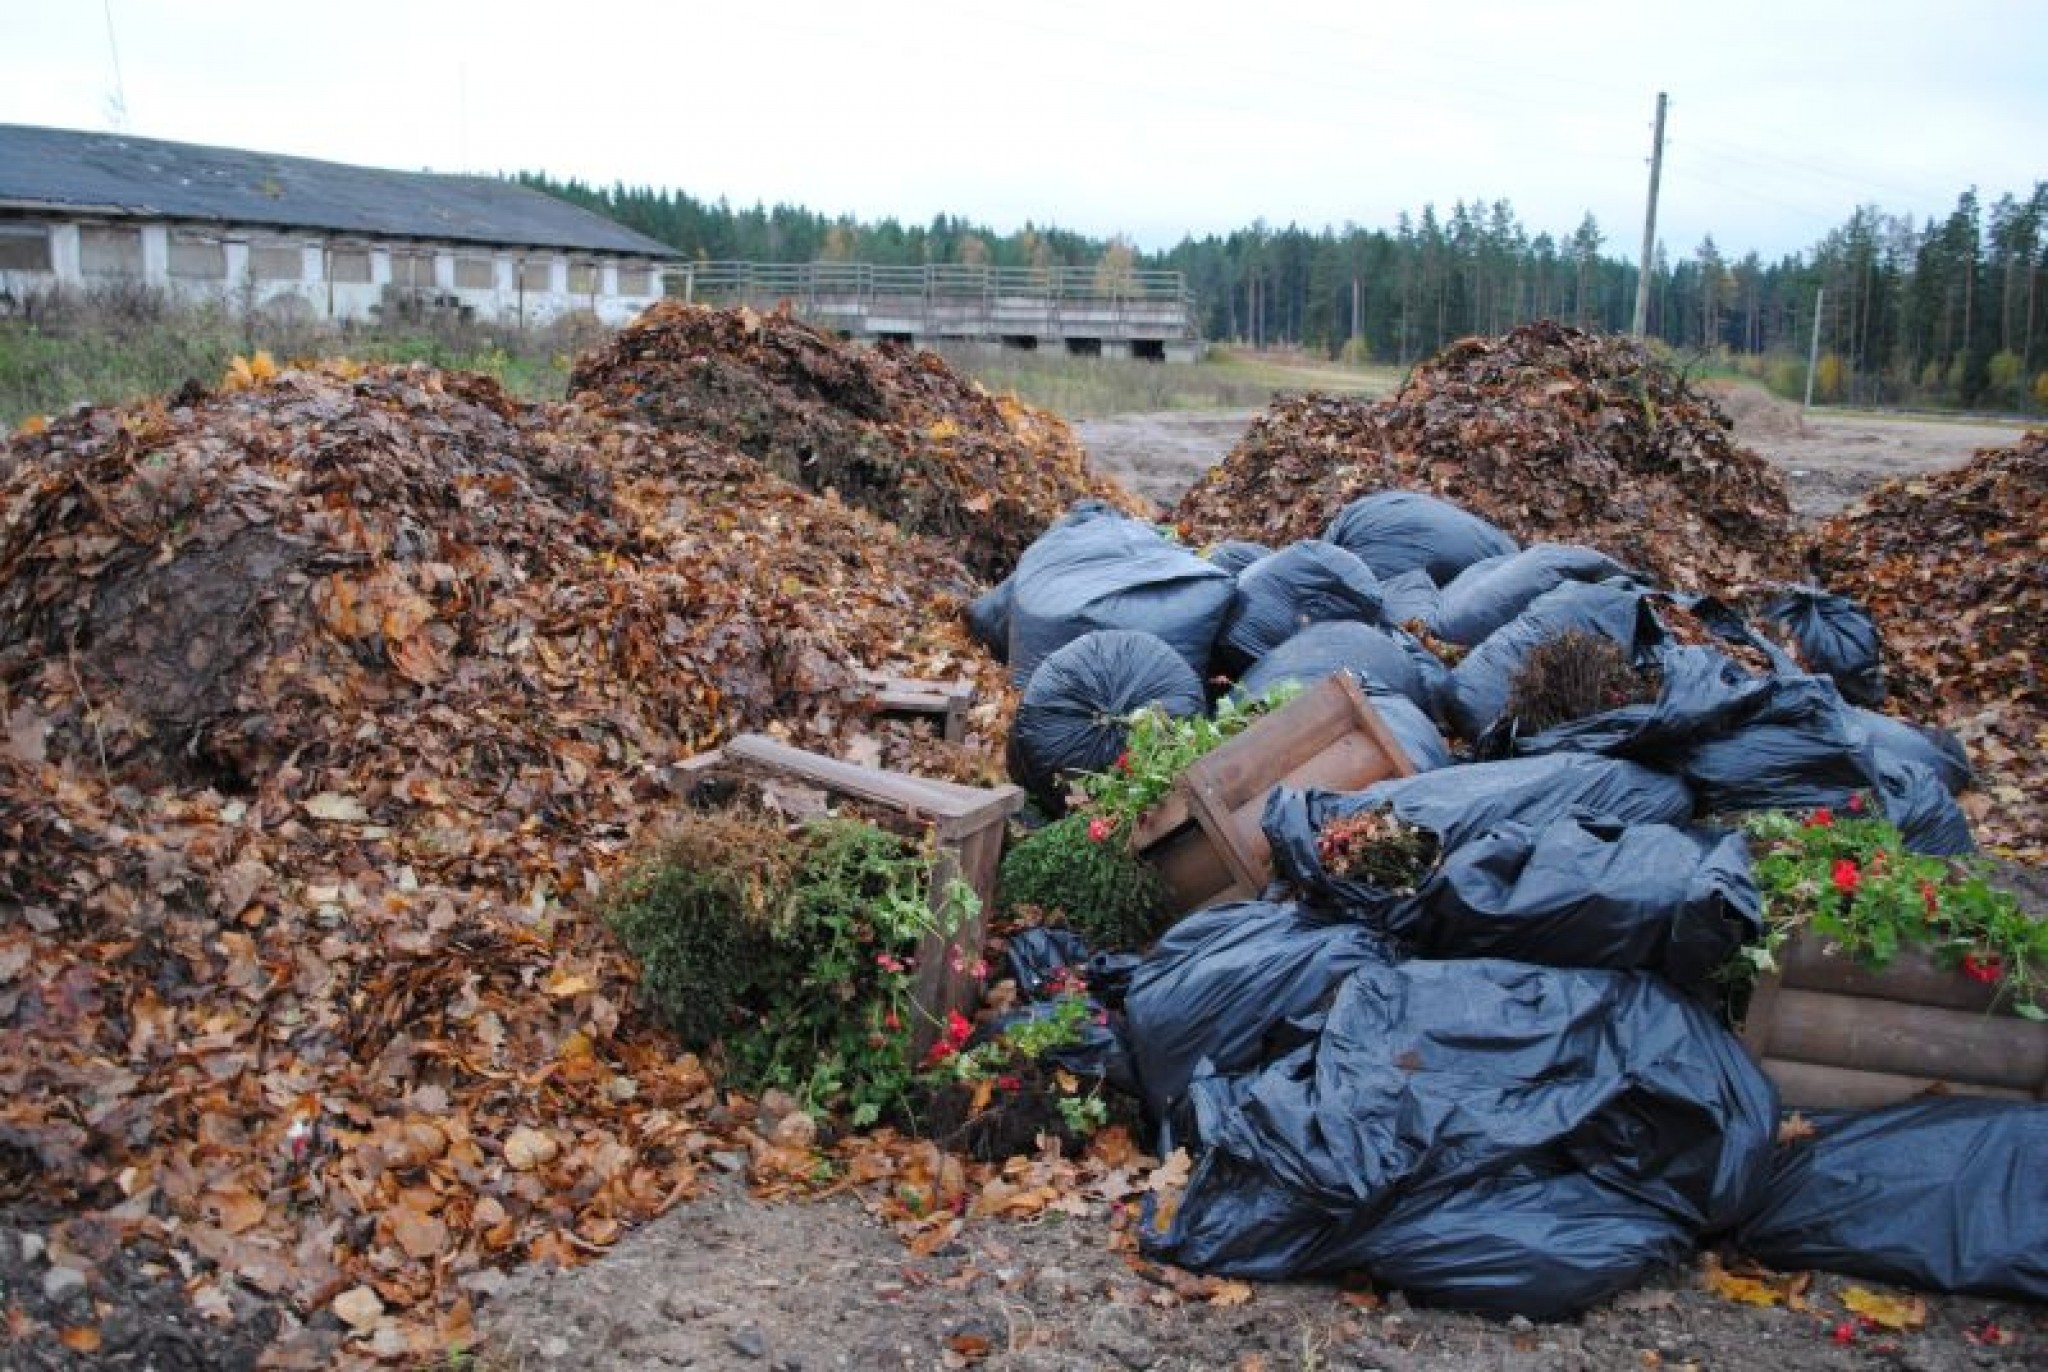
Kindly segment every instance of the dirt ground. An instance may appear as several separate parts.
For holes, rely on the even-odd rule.
[[[1742,1306],[1704,1289],[1697,1262],[1565,1324],[1535,1325],[1411,1308],[1396,1294],[1345,1293],[1332,1284],[1259,1285],[1245,1303],[1217,1306],[1185,1295],[1134,1268],[1116,1242],[1123,1217],[1101,1207],[1091,1216],[1048,1215],[1030,1222],[975,1221],[935,1256],[917,1259],[853,1197],[777,1205],[750,1202],[737,1176],[724,1176],[708,1194],[627,1238],[603,1260],[571,1272],[529,1270],[510,1277],[478,1310],[487,1367],[858,1369],[994,1368],[1033,1372],[1073,1369],[1388,1369],[1901,1368],[1931,1372],[2048,1366],[2048,1310],[1965,1298],[1929,1299],[1925,1327],[1902,1333],[1855,1327],[1841,1300],[1856,1281],[1817,1275],[1799,1310]],[[1978,447],[2010,442],[2018,428],[1850,415],[1810,415],[1746,391],[1731,400],[1740,438],[1786,468],[1796,508],[1810,519],[1836,510],[1880,479],[1961,463]],[[1077,425],[1094,461],[1151,497],[1167,503],[1232,446],[1251,414],[1232,413],[1140,415]]]

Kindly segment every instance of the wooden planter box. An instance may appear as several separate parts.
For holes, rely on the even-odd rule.
[[[948,939],[929,934],[918,950],[914,997],[925,1014],[919,1017],[917,1051],[927,1048],[950,1010],[972,1014],[980,993],[972,973],[953,970],[956,962],[965,967],[979,960],[1008,818],[1022,806],[1025,794],[1015,785],[981,788],[860,765],[803,750],[762,735],[746,734],[733,739],[721,749],[689,759],[681,765],[685,775],[698,780],[735,773],[857,799],[893,815],[905,831],[929,830],[937,848],[929,897],[933,910],[940,910],[943,890],[955,878],[963,880],[978,896],[980,910]]]
[[[1994,1008],[1994,989],[1936,965],[1920,950],[1907,949],[1882,971],[1865,967],[1846,954],[1826,952],[1824,941],[1801,934],[1786,943],[1779,972],[1758,981],[1743,1028],[1742,1039],[1778,1086],[1785,1106],[1804,1109],[1867,1108],[1899,1102],[1931,1090],[2021,1100],[2048,1100],[2048,1026]]]
[[[1411,775],[1415,769],[1354,679],[1346,672],[1331,675],[1192,764],[1180,777],[1173,791],[1134,827],[1132,848],[1155,868],[1166,885],[1170,912],[1179,915],[1227,900],[1254,898],[1271,880],[1270,848],[1259,824],[1268,793],[1277,785],[1354,791],[1388,778]]]

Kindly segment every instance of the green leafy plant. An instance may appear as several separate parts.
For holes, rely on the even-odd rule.
[[[928,902],[933,854],[874,825],[842,817],[810,822],[792,833],[773,821],[715,814],[693,817],[665,847],[624,881],[608,912],[609,922],[641,966],[643,996],[656,1013],[693,1047],[721,1046],[735,1082],[758,1090],[777,1086],[797,1096],[807,1109],[839,1113],[855,1129],[905,1111],[918,1068],[912,1049],[918,1011],[912,992],[917,950],[929,934],[948,938],[975,913],[975,896],[963,882],[949,883],[936,912]]]
[[[1860,795],[1841,816],[1824,807],[1804,815],[1768,811],[1746,821],[1766,925],[1766,938],[1745,955],[1757,970],[1774,970],[1783,943],[1802,929],[1873,967],[1887,966],[1905,947],[1921,947],[1939,964],[1997,988],[2000,1000],[2026,1019],[2048,1020],[2048,924],[2023,912],[2013,894],[1992,887],[1976,863],[1910,853],[1895,826],[1872,812]]]
[[[1127,833],[1144,813],[1164,799],[1186,767],[1250,726],[1255,720],[1300,694],[1300,685],[1289,681],[1248,702],[1229,695],[1220,700],[1210,716],[1175,718],[1156,706],[1145,707],[1131,714],[1126,749],[1105,772],[1083,774],[1077,783],[1085,799],[1084,811],[1101,823],[1095,833]]]
[[[1140,946],[1156,934],[1166,905],[1162,882],[1152,867],[1133,854],[1128,843],[1115,841],[1101,818],[1078,811],[1019,840],[1004,855],[998,873],[997,889],[1003,913],[1014,917],[1032,909],[1042,915],[1057,915],[1096,948],[1126,948]]]
[[[1092,1019],[1100,1013],[1081,991],[1062,992],[1032,1016],[1018,1019],[977,1045],[966,1046],[972,1028],[963,1020],[952,1026],[928,1056],[928,1071],[941,1118],[958,1117],[958,1124],[947,1132],[970,1152],[993,1158],[1029,1146],[1039,1128],[1054,1121],[1075,1139],[1085,1139],[1109,1121],[1109,1108],[1099,1079],[1088,1079],[1057,1067],[1049,1055],[1084,1043]]]

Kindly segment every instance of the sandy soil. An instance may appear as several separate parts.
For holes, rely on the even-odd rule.
[[[2048,1366],[2048,1311],[1957,1297],[1930,1301],[1927,1327],[1901,1335],[1864,1331],[1838,1342],[1847,1280],[1818,1276],[1803,1311],[1738,1306],[1703,1289],[1698,1265],[1671,1274],[1568,1323],[1532,1327],[1345,1295],[1330,1284],[1261,1285],[1248,1303],[1221,1309],[1186,1299],[1136,1271],[1116,1245],[1117,1218],[1108,1212],[1019,1223],[978,1220],[933,1258],[916,1259],[851,1197],[788,1206],[749,1202],[736,1177],[722,1177],[710,1194],[627,1238],[604,1260],[570,1273],[529,1270],[515,1276],[478,1311],[490,1367],[887,1369],[983,1367],[1045,1372],[1055,1369],[1566,1369],[1901,1368],[1931,1372]],[[1796,409],[1754,393],[1733,403],[1742,439],[1785,467],[1800,512],[1822,517],[1883,478],[1955,465],[1981,446],[2010,442],[2017,428],[1842,415],[1801,418]],[[1096,461],[1151,497],[1168,503],[1236,441],[1251,414],[1176,413],[1087,422],[1077,427]]]

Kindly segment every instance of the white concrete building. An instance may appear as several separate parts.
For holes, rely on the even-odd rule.
[[[488,322],[533,326],[578,310],[621,324],[663,294],[662,268],[680,255],[666,245],[542,192],[494,178],[395,171],[110,134],[0,124],[0,311],[52,288],[92,290],[134,281],[188,298],[357,321],[408,310],[453,309]]]

